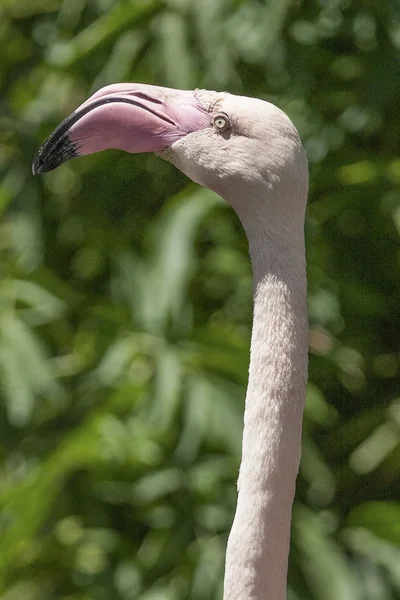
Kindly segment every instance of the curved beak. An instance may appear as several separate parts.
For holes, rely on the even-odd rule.
[[[131,153],[148,152],[160,152],[189,133],[202,129],[210,125],[210,117],[191,91],[171,89],[143,84],[114,84],[101,89],[93,95],[59,125],[42,146],[35,157],[32,168],[33,174],[38,174],[54,169],[66,161],[77,156],[94,153],[111,148],[121,149]]]

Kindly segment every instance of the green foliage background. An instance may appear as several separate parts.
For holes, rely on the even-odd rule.
[[[289,581],[289,600],[388,600],[400,598],[400,120],[400,4],[389,0],[0,0],[0,211],[0,584],[2,600],[208,600],[221,598],[224,550],[234,509],[251,325],[251,273],[245,236],[235,215],[217,196],[194,186],[168,164],[151,155],[133,156],[111,151],[73,161],[39,179],[31,177],[31,158],[51,130],[95,89],[116,81],[140,81],[181,88],[204,87],[267,98],[286,110],[299,129],[310,160],[311,190],[306,224],[310,323],[310,372],[304,428],[303,453],[295,503]]]

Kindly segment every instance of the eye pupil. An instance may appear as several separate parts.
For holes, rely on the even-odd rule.
[[[230,127],[230,122],[227,116],[225,115],[218,115],[214,117],[213,123],[216,129],[222,132],[227,131]]]

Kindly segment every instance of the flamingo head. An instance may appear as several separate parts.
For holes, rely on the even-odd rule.
[[[102,88],[81,105],[57,127],[37,153],[33,165],[33,174],[52,170],[71,158],[112,148],[121,149],[131,153],[154,152],[173,163],[194,181],[217,192],[228,200],[238,212],[248,209],[245,196],[255,197],[283,187],[288,191],[287,198],[300,197],[300,219],[304,209],[308,184],[307,161],[295,127],[284,113],[271,103],[258,99],[205,90],[178,90],[143,84],[120,83]]]

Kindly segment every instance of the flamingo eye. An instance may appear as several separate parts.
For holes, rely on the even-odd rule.
[[[231,126],[229,118],[225,114],[221,113],[216,115],[213,119],[213,124],[216,129],[220,132],[224,132],[228,130]]]

